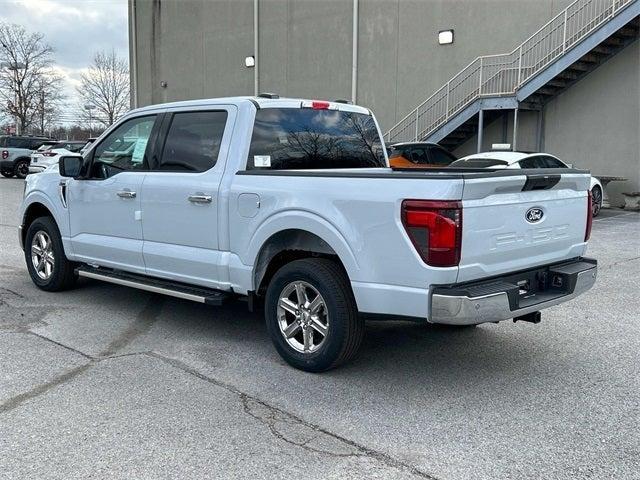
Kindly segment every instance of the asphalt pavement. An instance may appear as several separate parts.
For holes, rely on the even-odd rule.
[[[248,312],[241,301],[217,308],[94,281],[80,281],[76,289],[62,293],[41,292],[31,283],[17,239],[18,209],[24,183],[17,179],[0,179],[0,477],[4,479],[87,478],[343,478],[511,479],[640,478],[640,214],[608,209],[595,221],[588,254],[599,259],[599,276],[595,288],[577,300],[543,311],[541,324],[504,322],[465,329],[400,322],[369,322],[360,355],[345,367],[319,375],[297,371],[284,364],[271,345],[261,314]]]

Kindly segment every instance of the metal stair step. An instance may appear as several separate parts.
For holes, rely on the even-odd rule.
[[[91,278],[107,282],[131,287],[206,304],[219,306],[231,297],[231,293],[218,290],[200,287],[196,287],[182,283],[136,274],[105,268],[84,265],[77,268],[76,273],[81,277]]]

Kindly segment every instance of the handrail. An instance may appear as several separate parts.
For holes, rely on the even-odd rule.
[[[596,29],[619,13],[623,8],[638,0],[575,0],[509,53],[480,56],[472,61],[445,84],[424,100],[391,128],[384,136],[387,142],[414,141],[429,135],[443,125],[451,118],[480,97],[515,95],[518,89],[554,61],[580,42]]]

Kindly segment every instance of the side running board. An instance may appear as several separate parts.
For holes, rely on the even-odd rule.
[[[81,266],[76,269],[76,273],[81,277],[91,278],[107,282],[153,292],[215,306],[219,306],[223,304],[226,299],[230,298],[231,293],[207,288],[196,287],[182,283],[159,279],[142,275],[135,274],[104,268],[96,268],[88,266]]]

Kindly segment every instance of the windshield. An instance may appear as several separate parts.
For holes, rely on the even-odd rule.
[[[309,108],[265,108],[257,111],[246,169],[319,169],[387,167],[382,145],[374,119],[371,115],[335,110],[316,110]]]
[[[469,159],[462,159],[452,162],[448,167],[455,168],[503,168],[508,166],[510,164],[506,161],[497,159],[483,158],[471,158]]]

